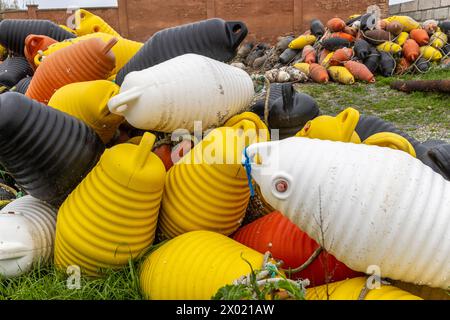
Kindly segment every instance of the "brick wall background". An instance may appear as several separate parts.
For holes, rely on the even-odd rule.
[[[316,17],[324,22],[333,17],[340,17],[344,19],[353,14],[365,12],[368,6],[375,4],[381,8],[384,17],[388,12],[388,0],[268,0],[163,0],[118,0],[118,8],[88,8],[88,10],[101,17],[123,36],[138,41],[145,41],[154,33],[161,29],[208,18],[218,17],[228,20],[243,20],[249,28],[249,40],[275,42],[278,36],[292,33],[297,34],[303,33],[309,26],[309,22]],[[16,18],[21,19],[34,18],[51,20],[64,25],[69,15],[66,11],[61,9],[49,10],[41,10],[34,6],[29,6],[28,10],[3,12],[1,18],[6,19]]]
[[[422,22],[426,20],[433,19],[440,21],[445,20],[450,18],[450,0],[413,0],[413,1],[402,3],[403,4],[391,5],[389,8],[389,13],[392,15],[406,15],[410,16],[416,20]]]

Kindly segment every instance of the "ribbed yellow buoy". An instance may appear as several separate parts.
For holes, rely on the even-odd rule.
[[[82,36],[88,34],[101,32],[113,35],[114,36],[120,36],[120,34],[116,31],[105,21],[100,17],[84,9],[80,9],[75,12],[75,17],[73,23],[75,26],[74,31],[78,36]]]
[[[161,233],[164,238],[171,238],[190,231],[201,230],[207,230],[228,235],[237,230],[245,214],[250,195],[246,173],[241,163],[243,150],[251,143],[265,141],[269,138],[267,128],[255,113],[246,112],[230,119],[223,127],[212,130],[209,134],[177,163],[170,169],[167,175],[159,224]]]
[[[129,260],[139,257],[153,243],[165,177],[165,168],[162,162],[151,150],[156,137],[150,133],[145,133],[139,145],[129,143],[119,144],[105,151],[97,165],[63,203],[58,213],[55,247],[55,265],[62,269],[72,265],[78,265],[85,274],[92,276],[99,276],[103,268],[119,268],[127,264]]]
[[[207,231],[194,231],[183,234],[169,241],[150,254],[141,266],[140,273],[140,279],[141,289],[146,298],[154,300],[208,300],[222,287],[243,276],[251,273],[250,267],[244,259],[249,262],[254,270],[261,269],[264,258],[262,254],[239,243],[223,235]]]
[[[306,300],[358,300],[366,284],[366,278],[363,277],[353,278],[354,279],[345,280],[316,287],[306,289]],[[363,299],[366,300],[422,300],[422,299],[407,292],[390,285],[381,285],[380,289],[369,289]]]
[[[120,89],[115,83],[105,80],[98,80],[94,81],[81,82],[69,84],[57,90],[51,98],[48,104],[49,106],[71,115],[81,120],[91,127],[97,133],[104,143],[109,142],[115,134],[119,126],[124,121],[123,117],[110,112],[107,105],[109,99],[119,93]]]

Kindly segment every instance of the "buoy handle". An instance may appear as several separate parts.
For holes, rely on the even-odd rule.
[[[156,140],[156,136],[150,132],[146,132],[143,136],[138,147],[138,149],[134,160],[135,164],[138,168],[143,168],[145,165],[152,151],[153,146]]]

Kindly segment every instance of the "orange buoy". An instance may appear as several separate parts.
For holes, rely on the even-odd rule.
[[[410,32],[410,38],[415,40],[419,45],[420,46],[424,46],[428,44],[430,39],[428,34],[426,30],[422,29],[415,29]]]
[[[359,62],[355,61],[347,61],[343,63],[345,67],[356,79],[364,81],[371,83],[373,83],[376,81],[374,76],[372,72],[363,64]]]
[[[403,57],[407,59],[409,62],[413,62],[418,58],[420,54],[420,50],[419,45],[416,41],[412,39],[407,39],[403,46]]]
[[[316,62],[316,52],[314,48],[310,45],[308,45],[304,47],[302,53],[302,58],[303,62],[310,64]]]
[[[261,253],[271,252],[273,257],[284,262],[283,269],[296,268],[304,264],[315,252],[319,248],[319,244],[305,233],[287,218],[277,211],[276,211],[256,220],[240,229],[233,235],[233,239]],[[323,250],[305,269],[297,273],[287,274],[291,279],[297,279],[301,278],[310,280],[312,286],[317,286],[328,282],[332,282],[356,277],[361,274],[350,269],[330,254]]]
[[[322,66],[318,64],[314,63],[313,62],[310,66],[310,77],[314,82],[321,83],[327,83],[329,80],[329,76],[327,70]]]
[[[24,53],[27,60],[32,67],[36,70],[36,66],[34,62],[34,58],[39,50],[45,51],[52,44],[58,42],[58,41],[50,37],[44,35],[40,35],[30,34],[25,39],[25,44]]]
[[[335,32],[330,35],[330,38],[340,38],[348,40],[349,42],[353,42],[355,41],[355,37],[352,35],[345,32]]]
[[[331,18],[327,23],[327,27],[330,31],[335,32],[343,31],[346,26],[346,22],[339,18]]]
[[[32,80],[26,93],[27,96],[40,102],[47,104],[54,93],[60,88],[70,83],[97,80],[103,80],[108,78],[115,65],[115,57],[111,49],[116,44],[119,39],[113,38],[107,44],[98,38],[93,38],[88,40],[82,41],[57,51],[43,60],[36,72]]]
[[[333,66],[337,66],[341,65],[345,62],[350,60],[352,58],[353,54],[353,50],[350,48],[343,48],[335,51],[335,52],[331,58],[330,61],[330,65]]]
[[[397,61],[397,64],[395,73],[398,75],[403,75],[408,69],[411,65],[411,63],[404,57]]]

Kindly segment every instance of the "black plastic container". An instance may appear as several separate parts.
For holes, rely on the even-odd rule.
[[[371,47],[369,43],[363,39],[359,39],[355,42],[354,49],[355,55],[362,61],[363,61],[369,56]]]
[[[448,35],[450,35],[450,20],[444,20],[439,23],[439,26],[442,31],[443,32],[447,34]]]
[[[25,94],[31,82],[32,78],[33,77],[26,77],[22,79],[9,91],[17,92],[23,94]]]
[[[431,67],[431,63],[422,57],[418,59],[414,63],[417,69],[416,71],[421,72],[427,72]]]
[[[284,86],[280,83],[272,83],[270,86],[269,100],[268,105],[269,103],[269,108],[276,100],[282,96],[282,86]],[[264,120],[265,98],[265,97],[256,102],[252,107],[251,105],[250,111],[257,114],[260,118]]]
[[[253,49],[248,55],[245,61],[246,65],[250,66],[251,67],[256,59],[262,57],[267,49],[267,44],[266,44],[262,43],[264,44],[259,44],[255,47]]]
[[[380,57],[379,68],[380,72],[384,77],[388,77],[392,76],[395,70],[396,63],[395,60],[389,53],[383,51],[381,52],[380,53]]]
[[[432,140],[422,143],[400,130],[391,123],[375,116],[367,116],[361,115],[359,121],[355,130],[361,139],[363,141],[374,134],[382,132],[390,132],[398,134],[408,140],[414,148],[418,159],[448,180],[450,180],[450,144],[443,141]]]
[[[421,143],[415,139],[404,132],[398,129],[395,125],[380,118],[376,116],[369,116],[361,115],[355,130],[361,139],[362,142],[368,138],[368,137],[381,132],[390,132],[398,134],[408,140],[413,146],[417,151],[416,147],[420,146]]]
[[[444,55],[449,55],[450,51],[450,43],[449,43],[445,45],[442,49]]]
[[[291,62],[301,51],[299,50],[287,48],[280,56],[279,58],[279,62],[283,64],[287,64]]]
[[[381,59],[380,52],[374,47],[370,47],[369,49],[369,53],[367,57],[364,61],[364,64],[374,75],[377,70],[379,66],[380,62],[380,57]]]
[[[9,88],[13,87],[15,85],[22,79],[33,74],[33,70],[29,64],[25,57],[19,56],[9,56],[4,62],[0,64],[0,85]]]
[[[24,55],[25,39],[29,34],[42,35],[46,35],[58,41],[62,41],[66,39],[75,38],[76,36],[60,27],[56,24],[48,20],[40,20],[10,19],[6,19],[0,22],[0,44],[18,55]]]
[[[450,145],[444,141],[436,140],[430,140],[422,143],[422,148],[418,154],[417,152],[417,158],[421,160],[425,164],[430,167],[436,172],[443,176],[445,179],[450,180]]]
[[[172,28],[162,30],[154,34],[136,54],[118,73],[116,79],[116,83],[121,85],[126,75],[131,72],[148,68],[178,56],[189,53],[193,53],[201,55],[224,62],[232,60],[236,55],[238,47],[247,35],[248,31],[246,26],[243,22],[235,21],[225,21],[218,18],[214,18]]]
[[[348,49],[351,45],[349,41],[345,39],[341,38],[328,38],[330,39],[323,40],[321,43],[324,48],[330,51],[335,51],[342,48],[347,47]]]
[[[19,186],[32,196],[56,206],[62,203],[67,196],[81,181],[96,164],[104,150],[104,146],[101,140],[93,130],[81,121],[69,115],[47,106],[18,93],[8,92],[0,95],[0,142],[2,149],[0,156],[0,163],[11,175]]]
[[[325,28],[322,22],[318,19],[313,19],[310,24],[310,28],[311,34],[312,34],[318,38],[322,37],[323,36],[325,32]]]
[[[307,122],[318,116],[320,112],[316,102],[311,96],[303,93],[296,92],[291,83],[281,84],[274,86],[274,92],[272,96],[272,85],[271,88],[271,94],[269,97],[269,115],[268,119],[269,125],[269,129],[279,129],[279,139],[284,139],[293,136],[302,129]],[[252,111],[258,114],[263,120],[264,116],[264,100],[261,104],[255,105],[252,109]],[[272,136],[272,140],[277,137]]]

